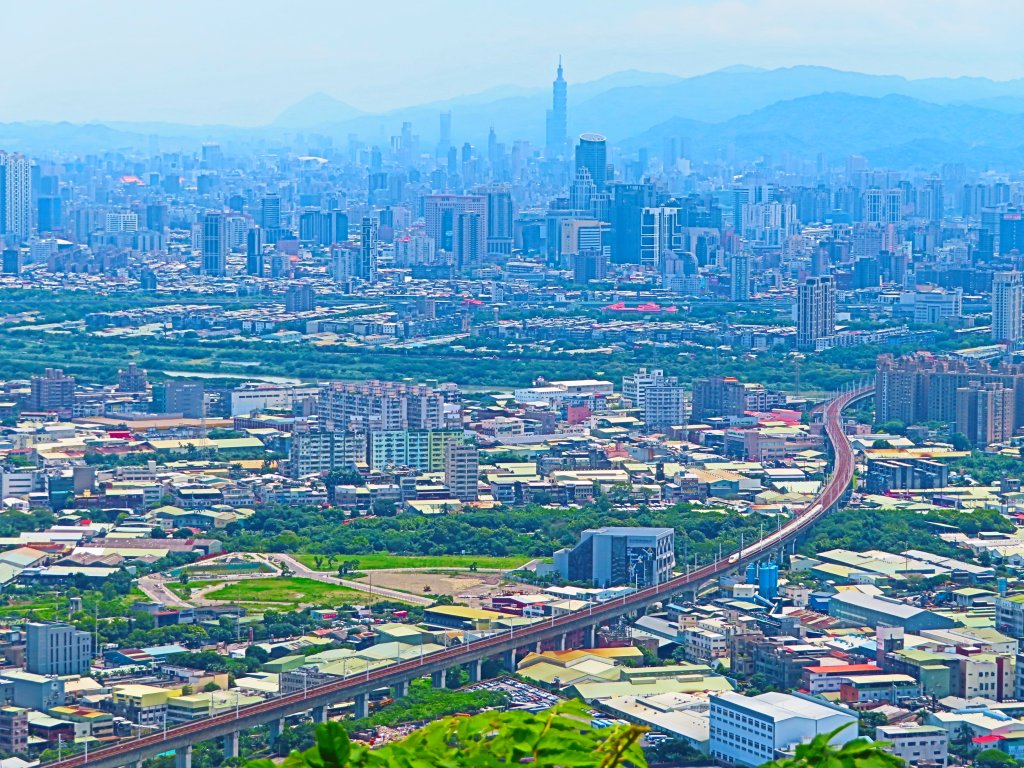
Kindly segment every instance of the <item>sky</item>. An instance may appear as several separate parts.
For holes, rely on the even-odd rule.
[[[1017,37],[1024,24],[1024,4],[1017,0],[725,0],[393,0],[377,3],[348,0],[91,0],[88,4],[63,0],[0,0],[0,17],[6,30],[0,52],[6,74],[0,78],[0,123],[21,120],[73,121],[161,121],[198,124],[263,125],[312,92],[324,92],[364,111],[376,112],[468,94],[503,85],[548,88],[558,56],[564,55],[568,80],[582,82],[629,68],[687,76],[735,65],[773,67],[812,64],[871,73],[910,76],[983,76],[1001,80],[1024,77],[1024,56]]]

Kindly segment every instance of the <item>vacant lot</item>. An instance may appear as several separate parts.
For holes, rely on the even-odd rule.
[[[280,603],[284,606],[298,607],[302,605],[335,605],[346,602],[359,604],[365,602],[365,594],[346,587],[298,577],[252,578],[239,581],[190,581],[188,585],[172,584],[167,585],[178,594],[183,594],[186,589],[191,589],[191,601],[238,603]]]
[[[409,568],[438,568],[467,569],[475,563],[478,568],[511,570],[528,562],[529,558],[519,556],[507,557],[495,557],[463,555],[417,556],[394,555],[387,553],[374,553],[362,555],[338,555],[332,565],[328,565],[326,556],[307,554],[292,555],[309,569],[328,571],[336,571],[340,564],[347,561],[357,561],[359,565],[354,570],[360,571],[384,569]],[[321,558],[319,565],[316,560],[317,556]]]
[[[518,592],[538,592],[539,588],[523,584],[508,585],[504,584],[500,573],[458,572],[430,570],[415,572],[394,571],[373,573],[357,579],[361,583],[371,583],[375,587],[383,587],[428,597],[444,595],[450,595],[460,602],[476,607],[489,606],[491,597],[510,590]]]

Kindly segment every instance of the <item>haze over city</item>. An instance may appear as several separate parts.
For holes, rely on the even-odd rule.
[[[197,124],[264,125],[293,103],[321,91],[362,111],[379,112],[497,89],[502,93],[544,87],[553,61],[562,54],[580,83],[627,69],[687,77],[737,65],[770,68],[809,65],[912,78],[973,76],[1005,81],[1024,76],[1016,33],[1024,23],[1024,7],[1010,0],[985,3],[983,12],[969,0],[885,2],[881,0],[821,2],[806,0],[638,0],[623,15],[620,3],[609,1],[552,3],[524,0],[512,11],[501,2],[394,2],[385,7],[366,2],[179,2],[172,14],[157,6],[113,0],[82,4],[45,0],[4,4],[5,26],[11,30],[43,29],[42,37],[18,33],[5,40],[5,57],[16,64],[17,76],[0,80],[0,123],[18,120],[171,122]]]
[[[1019,768],[1024,765],[1024,95],[1023,4],[769,0],[365,3],[293,2],[68,3],[7,1],[0,13],[5,69],[0,81],[0,768],[479,768],[526,764],[540,768]]]

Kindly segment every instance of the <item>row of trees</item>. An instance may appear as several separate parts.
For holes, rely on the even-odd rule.
[[[275,507],[262,508],[246,520],[233,523],[226,528],[225,545],[236,551],[308,552],[323,558],[320,564],[348,561],[347,555],[380,552],[409,555],[453,555],[465,553],[484,556],[521,555],[525,557],[548,556],[556,549],[575,544],[582,529],[606,525],[671,527],[677,530],[677,557],[681,564],[696,557],[703,562],[718,555],[719,548],[726,552],[739,547],[740,539],[750,542],[783,521],[682,504],[666,509],[614,506],[605,498],[574,509],[554,509],[536,505],[501,510],[469,510],[458,515],[424,516],[407,514],[390,517],[356,518],[346,520],[338,509]]]

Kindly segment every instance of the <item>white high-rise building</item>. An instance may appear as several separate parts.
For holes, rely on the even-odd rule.
[[[738,253],[733,255],[730,264],[730,300],[735,301],[749,301],[751,296],[750,265],[750,255],[746,253]]]
[[[623,377],[622,382],[623,395],[629,400],[631,405],[641,411],[645,424],[649,430],[663,430],[686,424],[686,405],[684,389],[676,377],[667,377],[661,369],[640,368],[637,372]]]
[[[641,210],[640,227],[640,264],[657,270],[665,259],[667,254],[682,249],[682,230],[680,222],[680,209],[675,207],[648,207]]]
[[[133,212],[112,212],[106,214],[106,221],[105,228],[107,233],[122,232],[138,232],[138,215]]]
[[[31,230],[31,163],[24,155],[7,153],[0,151],[0,234],[12,235],[23,241],[28,240]]]
[[[992,296],[992,337],[994,341],[1015,344],[1019,342],[1024,331],[1024,284],[1021,273],[1016,271],[996,272],[993,277]]]
[[[835,282],[831,275],[808,277],[798,288],[797,305],[797,345],[799,349],[813,351],[828,346],[828,341],[835,333]]]

